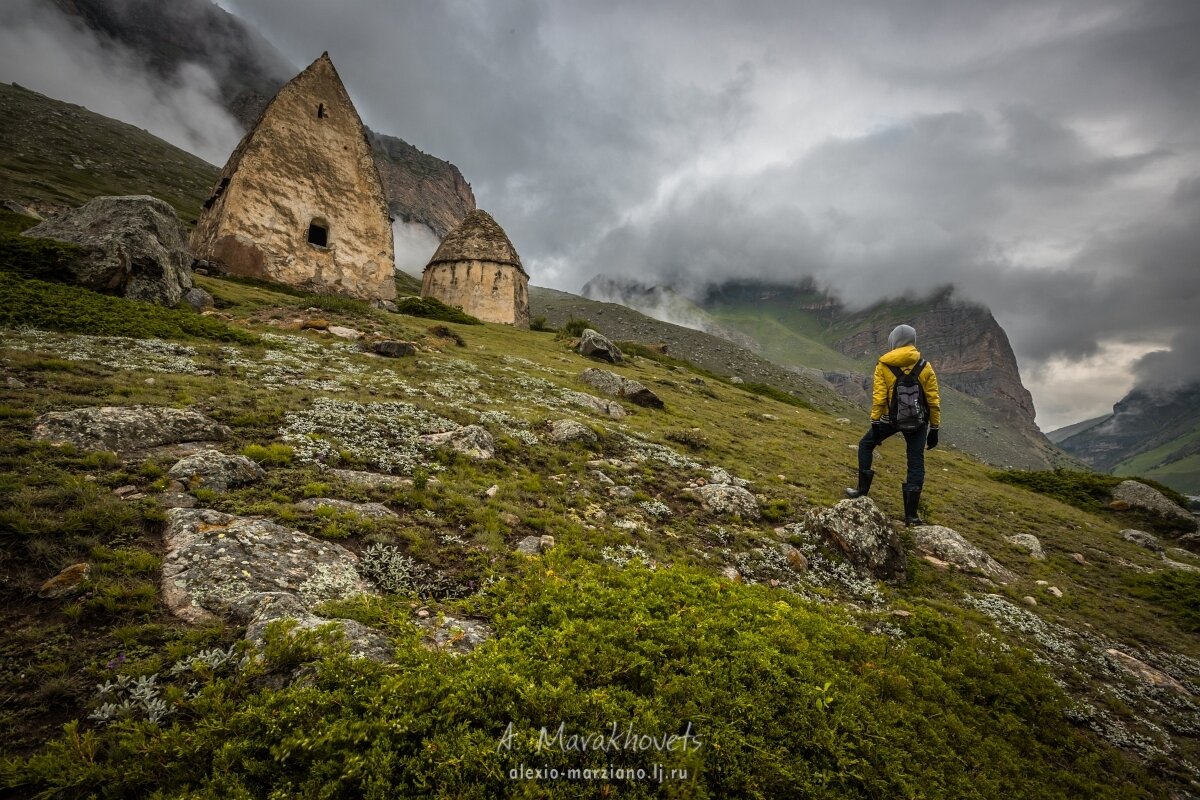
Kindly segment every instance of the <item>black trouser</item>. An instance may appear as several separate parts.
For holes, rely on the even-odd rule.
[[[907,459],[907,475],[905,483],[912,488],[922,488],[925,476],[924,454],[929,428],[927,424],[916,430],[903,432],[906,441]],[[882,424],[873,424],[868,432],[860,441],[858,451],[859,470],[865,472],[871,469],[873,457],[873,450],[898,431],[894,424],[887,423]]]

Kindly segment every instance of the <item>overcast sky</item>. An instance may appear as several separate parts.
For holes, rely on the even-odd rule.
[[[625,274],[686,289],[724,278],[813,276],[853,304],[954,283],[962,296],[986,303],[1010,335],[1044,430],[1106,412],[1138,376],[1153,384],[1200,379],[1200,328],[1195,321],[1200,288],[1200,2],[1079,0],[799,2],[450,0],[419,2],[384,0],[220,0],[220,5],[250,22],[300,68],[328,49],[367,124],[456,164],[516,245],[535,284],[575,291],[596,273]]]

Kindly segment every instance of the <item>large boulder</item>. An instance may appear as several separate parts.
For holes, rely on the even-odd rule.
[[[36,419],[33,434],[34,438],[55,443],[70,443],[82,449],[121,452],[188,442],[223,440],[232,434],[230,429],[195,411],[162,407],[132,406],[78,408],[63,412],[47,412]]]
[[[310,611],[295,594],[284,592],[264,592],[242,596],[231,608],[231,617],[246,625],[245,639],[261,650],[265,646],[265,630],[271,623],[282,620],[294,620],[293,632],[312,630],[331,623],[335,625],[348,645],[351,656],[385,662],[392,660],[395,647],[384,633],[353,620],[319,617]]]
[[[626,411],[618,402],[604,399],[585,393],[568,390],[564,390],[563,397],[575,406],[615,419],[623,419],[626,415]]]
[[[1035,536],[1031,534],[1016,534],[1005,538],[1009,543],[1029,553],[1030,557],[1035,560],[1045,560],[1046,556],[1039,539]]]
[[[664,408],[664,402],[649,389],[639,382],[608,371],[593,368],[589,368],[580,375],[580,380],[589,386],[605,394],[625,399],[637,405],[653,408]]]
[[[447,448],[464,455],[471,459],[480,461],[492,458],[495,453],[495,446],[493,437],[486,429],[478,425],[469,425],[460,427],[454,430],[441,433],[428,434],[421,437],[424,443],[430,447]]]
[[[1162,517],[1172,525],[1186,531],[1193,531],[1197,529],[1197,520],[1193,514],[1172,501],[1160,492],[1145,484],[1132,480],[1125,480],[1113,489],[1112,496],[1115,502],[1128,504],[1130,507],[1150,512]]]
[[[984,575],[1003,582],[1013,581],[1016,576],[1009,570],[997,562],[987,553],[969,542],[954,530],[937,525],[924,525],[912,529],[913,541],[919,550],[966,571]]]
[[[758,520],[761,516],[759,504],[755,496],[743,487],[731,484],[710,483],[692,490],[699,497],[705,509],[712,513],[723,515],[737,515],[746,520]]]
[[[590,428],[577,421],[569,419],[551,421],[549,437],[551,441],[561,444],[568,444],[578,442],[586,444],[595,444],[598,440],[597,434]]]
[[[230,488],[256,482],[265,476],[265,471],[256,463],[247,457],[239,455],[228,455],[212,449],[207,449],[181,459],[168,470],[169,477],[184,482],[190,488],[204,488],[219,492],[223,492]]]
[[[26,231],[26,236],[67,241],[87,248],[88,253],[70,266],[75,281],[89,289],[119,294],[132,299],[173,307],[192,286],[191,271],[192,256],[187,246],[187,234],[171,206],[164,201],[148,196],[96,197],[81,207],[64,212]]]
[[[610,340],[595,330],[586,329],[582,332],[578,351],[584,356],[613,363],[622,363],[623,355],[619,348]]]
[[[376,593],[358,571],[359,558],[341,545],[316,538],[265,519],[241,517],[205,509],[169,509],[164,537],[166,550],[162,568],[163,601],[174,614],[189,622],[201,622],[220,617],[232,617],[248,596],[282,591],[296,596],[307,609],[325,600],[342,599],[358,594]]]
[[[887,518],[869,497],[844,500],[829,508],[809,510],[805,523],[806,530],[819,536],[844,555],[851,564],[878,579],[889,580],[902,580],[906,573],[906,561],[902,543]]]

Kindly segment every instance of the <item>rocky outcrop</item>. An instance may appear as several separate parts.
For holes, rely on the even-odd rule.
[[[986,576],[1002,582],[1010,582],[1017,576],[997,562],[987,553],[969,542],[954,530],[940,526],[926,525],[913,528],[912,533],[914,543],[919,550],[966,571]]]
[[[549,437],[551,441],[561,444],[568,444],[578,442],[586,444],[595,444],[598,438],[595,432],[590,428],[577,421],[568,419],[551,421]]]
[[[1005,538],[1008,542],[1018,548],[1027,552],[1033,560],[1045,560],[1046,557],[1040,541],[1037,537],[1030,534],[1016,534]]]
[[[1119,534],[1124,540],[1138,545],[1159,554],[1165,553],[1165,549],[1158,538],[1152,534],[1134,529],[1126,529],[1119,532]]]
[[[49,412],[37,418],[33,432],[33,438],[58,443],[68,443],[85,450],[105,450],[120,453],[159,446],[190,442],[222,440],[230,436],[230,429],[195,411],[162,407],[134,406],[85,407],[63,412]]]
[[[875,578],[885,580],[903,580],[906,574],[906,557],[899,538],[886,517],[869,497],[863,497],[851,500],[843,500],[830,508],[810,509],[804,524],[805,530],[817,535],[835,549],[842,553],[851,564]]]
[[[317,512],[322,508],[327,508],[342,514],[352,514],[367,519],[384,519],[397,517],[396,513],[381,503],[359,503],[333,498],[311,498],[300,501],[294,505],[300,511]]]
[[[1171,525],[1185,531],[1193,531],[1197,529],[1197,521],[1195,516],[1172,501],[1160,492],[1145,484],[1132,480],[1126,480],[1113,489],[1112,496],[1115,502],[1126,504],[1130,507],[1146,511],[1159,516]]]
[[[593,368],[589,368],[580,374],[580,380],[589,386],[606,394],[624,399],[641,406],[660,409],[664,407],[663,401],[649,389],[639,382],[608,371]]]
[[[761,516],[759,504],[753,494],[743,487],[731,484],[710,483],[691,490],[700,500],[706,510],[717,515],[736,515],[745,520],[758,520]]]
[[[584,393],[564,390],[563,397],[577,407],[603,415],[613,419],[623,419],[626,415],[625,409],[617,402],[603,399]]]
[[[420,438],[429,447],[444,447],[459,453],[473,460],[486,460],[492,458],[495,453],[494,439],[486,429],[478,425],[468,425],[447,432],[424,435]]]
[[[187,236],[172,207],[162,200],[147,196],[125,196],[121,197],[96,197],[81,207],[64,212],[26,231],[25,236],[58,240],[80,245],[86,249],[86,254],[68,265],[74,281],[86,288],[173,307],[192,286],[191,269],[192,257],[187,246]]]
[[[583,356],[612,363],[622,363],[624,359],[621,351],[612,341],[595,330],[585,329],[580,336],[579,351]]]
[[[265,471],[256,463],[247,457],[239,455],[228,455],[213,449],[206,449],[181,459],[169,469],[168,476],[187,485],[189,489],[201,488],[219,492],[223,492],[230,488],[256,482],[265,477]]]

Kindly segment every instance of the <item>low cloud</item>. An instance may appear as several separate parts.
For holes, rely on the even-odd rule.
[[[420,279],[425,267],[440,244],[440,240],[428,227],[420,223],[397,220],[392,223],[395,269]]]

